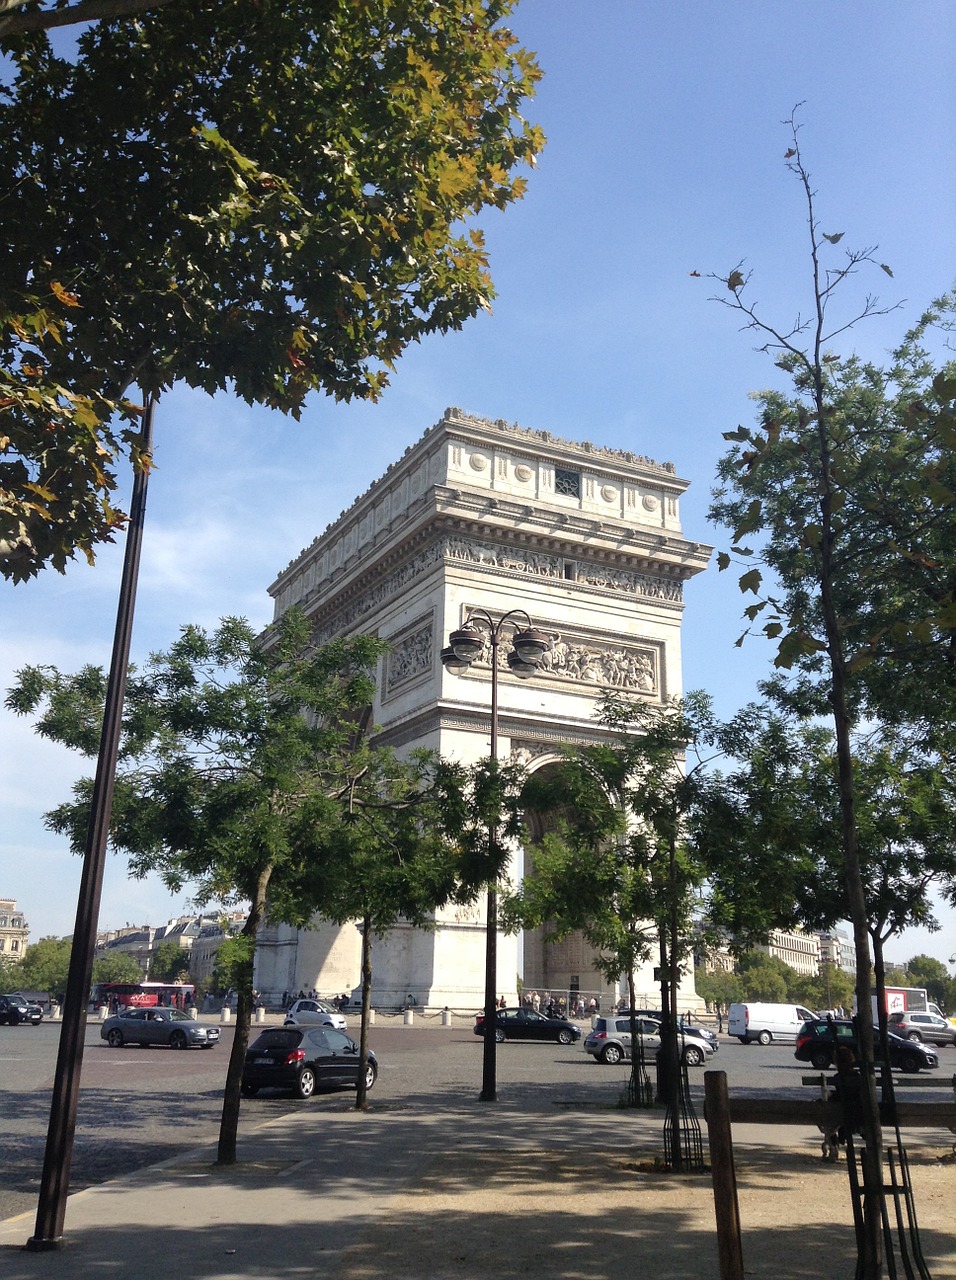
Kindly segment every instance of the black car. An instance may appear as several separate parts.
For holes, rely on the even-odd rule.
[[[253,1097],[264,1087],[295,1091],[301,1098],[310,1098],[318,1089],[347,1087],[356,1088],[359,1081],[360,1046],[339,1030],[325,1026],[275,1028],[264,1030],[246,1051],[241,1087],[244,1096]],[[369,1051],[365,1074],[365,1089],[372,1088],[377,1078],[378,1066],[375,1054]]]
[[[42,1021],[43,1014],[40,1006],[28,1001],[23,997],[17,994],[0,996],[0,1024],[16,1025],[20,1023],[28,1023],[35,1026]]]
[[[547,1016],[525,1007],[497,1009],[495,1024],[495,1040],[500,1043],[506,1040],[519,1039],[554,1041],[560,1044],[568,1045],[581,1039],[582,1029],[564,1018]],[[475,1035],[484,1036],[485,1013],[478,1013],[473,1031]]]
[[[834,1063],[837,1049],[845,1046],[855,1053],[858,1046],[857,1031],[851,1020],[835,1019],[816,1019],[804,1023],[797,1036],[795,1058],[800,1061],[808,1062],[820,1071],[830,1068]],[[922,1069],[933,1069],[939,1066],[939,1058],[933,1050],[924,1045],[906,1040],[892,1033],[888,1035],[890,1065],[906,1073],[915,1073]],[[877,1059],[881,1056],[877,1032],[874,1048]]]

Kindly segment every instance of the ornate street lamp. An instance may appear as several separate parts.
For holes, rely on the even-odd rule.
[[[495,621],[485,610],[472,610],[463,627],[449,634],[449,647],[442,650],[441,659],[445,669],[456,675],[464,674],[485,649],[484,632],[489,636],[491,650],[491,709],[490,752],[492,760],[497,761],[498,733],[498,652],[505,625],[510,623],[512,647],[507,656],[510,672],[524,680],[535,674],[541,658],[550,647],[550,639],[542,632],[534,628],[530,617],[523,609],[512,609]],[[497,939],[498,928],[497,887],[492,881],[487,889],[483,1058],[481,1101],[497,1101],[496,1075]],[[489,827],[489,849],[493,854],[497,846],[497,827],[492,823]],[[521,629],[513,620],[518,616],[527,624]]]

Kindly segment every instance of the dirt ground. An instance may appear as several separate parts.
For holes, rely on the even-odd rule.
[[[711,1175],[674,1175],[657,1171],[648,1153],[608,1157],[523,1146],[503,1162],[500,1152],[449,1151],[414,1185],[389,1200],[372,1230],[346,1251],[334,1280],[365,1280],[387,1276],[394,1280],[460,1280],[464,1277],[539,1277],[543,1280],[595,1280],[626,1277],[720,1279]],[[810,1138],[793,1147],[747,1140],[748,1125],[736,1127],[735,1156],[745,1275],[790,1280],[854,1277],[856,1256],[846,1164],[826,1164]],[[943,1130],[932,1140],[910,1146],[910,1165],[923,1254],[933,1280],[956,1279],[956,1165],[949,1136]]]

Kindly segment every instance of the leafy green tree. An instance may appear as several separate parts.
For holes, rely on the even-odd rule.
[[[65,991],[72,947],[72,939],[47,936],[28,947],[19,967],[18,985],[37,991],[47,991],[53,995]]]
[[[731,1003],[743,1001],[745,993],[744,983],[740,975],[735,972],[720,970],[709,973],[699,967],[695,972],[695,988],[698,994],[715,1010],[727,1011]]]
[[[150,980],[173,982],[189,980],[189,952],[173,939],[161,942],[152,954],[149,967]]]
[[[249,937],[233,935],[225,938],[217,950],[213,967],[212,988],[217,995],[224,996],[231,990],[238,990],[247,984],[251,989],[254,960],[254,941],[250,952]]]
[[[252,962],[256,933],[266,917],[304,926],[323,904],[311,894],[328,883],[315,866],[328,856],[348,875],[348,866],[336,852],[350,841],[349,827],[366,807],[383,817],[390,806],[400,812],[418,798],[397,793],[413,780],[413,767],[371,747],[368,736],[375,666],[387,647],[374,637],[358,636],[312,651],[310,625],[300,611],[289,611],[261,643],[242,620],[225,619],[214,633],[187,626],[169,652],[152,655],[142,673],[131,676],[126,703],[123,741],[110,832],[113,847],[128,854],[134,876],[157,870],[170,888],[179,893],[188,881],[198,902],[249,903],[248,917],[234,946],[241,951],[237,1031],[227,1073],[219,1148],[220,1162],[234,1162],[241,1078],[252,1005]],[[14,710],[37,715],[37,732],[88,752],[94,751],[104,676],[91,668],[67,678],[52,668],[27,668],[7,700]],[[47,816],[52,828],[69,833],[74,850],[84,846],[91,783],[83,781],[75,789],[75,799]],[[464,803],[449,796],[448,815],[460,812]]]
[[[4,993],[10,992],[16,989],[21,982],[22,972],[19,961],[12,960],[6,955],[0,955],[0,987]]]
[[[90,558],[125,518],[113,503],[118,461],[125,450],[138,458],[137,402],[179,381],[211,393],[223,389],[297,417],[307,395],[317,389],[338,399],[376,398],[404,347],[428,334],[459,328],[494,296],[477,214],[518,200],[543,137],[520,113],[540,77],[536,64],[504,24],[515,0],[233,0],[198,6],[127,1],[22,7],[14,0],[0,17],[0,48],[11,58],[15,74],[0,87],[0,188],[4,193],[0,270],[0,569],[13,580],[25,580],[47,563],[61,570],[77,548]],[[79,30],[74,56],[56,53],[44,28],[88,15],[97,19]]]
[[[953,999],[954,991],[954,984],[943,962],[924,954],[911,957],[906,964],[906,972],[909,979],[908,985],[926,988],[930,1000],[951,1012],[956,1006]]]
[[[778,958],[760,951],[753,951],[742,956],[739,963],[739,975],[745,990],[745,999],[753,1001],[781,1002],[786,1000],[790,985],[796,975],[795,971]]]
[[[803,189],[808,221],[810,257],[809,314],[784,327],[770,323],[750,300],[747,277],[739,266],[722,277],[719,299],[742,318],[793,381],[791,393],[767,392],[758,395],[760,425],[727,434],[734,446],[718,468],[723,486],[711,513],[733,530],[733,550],[719,559],[728,568],[734,555],[752,558],[739,586],[757,597],[745,614],[778,644],[777,667],[798,672],[794,681],[777,681],[777,694],[805,712],[831,715],[836,739],[842,867],[855,944],[863,1074],[863,1280],[882,1276],[883,1142],[872,1070],[869,935],[864,873],[861,865],[851,733],[855,718],[870,709],[885,720],[918,721],[934,742],[949,735],[950,715],[939,715],[939,705],[951,706],[956,670],[956,602],[951,554],[956,516],[956,471],[953,366],[935,372],[921,343],[930,327],[951,315],[952,299],[942,299],[901,347],[888,370],[835,352],[829,346],[856,323],[882,311],[872,294],[846,316],[835,316],[842,286],[865,266],[893,274],[872,249],[850,250],[837,262],[832,255],[844,232],[825,232],[817,216],[815,194],[801,151],[798,125],[791,117],[791,143],[785,161]],[[757,556],[780,587],[765,587]]]
[[[556,787],[532,779],[526,802],[546,813],[563,812],[563,825],[545,843],[542,857],[535,854],[535,870],[508,908],[514,919],[534,925],[549,920],[556,933],[580,928],[602,952],[608,971],[630,973],[654,944],[660,957],[662,1010],[665,1024],[661,1085],[668,1093],[675,1088],[679,1067],[676,1008],[678,983],[696,939],[691,918],[692,890],[702,885],[706,872],[691,836],[691,817],[700,798],[708,765],[734,741],[737,728],[717,723],[706,695],[692,692],[683,702],[656,706],[612,692],[604,697],[599,715],[607,736],[603,743],[571,752]],[[675,1164],[681,1162],[675,1109],[675,1130],[668,1144]]]
[[[355,1108],[366,1107],[366,1069],[372,982],[372,946],[375,938],[384,938],[399,921],[417,928],[433,928],[435,909],[451,902],[470,904],[483,886],[500,872],[505,846],[496,840],[494,850],[488,846],[489,816],[494,813],[496,827],[506,839],[514,820],[501,822],[506,792],[513,792],[509,769],[483,763],[470,770],[437,759],[429,752],[417,752],[403,762],[387,756],[373,757],[375,765],[387,761],[361,795],[349,798],[346,819],[331,836],[320,834],[312,857],[307,856],[303,887],[310,901],[320,903],[323,917],[336,923],[357,922],[361,932],[361,978],[360,1067]],[[307,804],[300,813],[303,847],[308,849],[312,831],[323,831],[321,822],[314,824]]]
[[[136,959],[130,954],[117,951],[112,952],[108,951],[93,960],[92,979],[93,984],[104,982],[141,982],[144,978],[144,973]]]

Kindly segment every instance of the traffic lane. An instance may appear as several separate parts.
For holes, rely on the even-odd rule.
[[[74,1191],[133,1171],[199,1145],[214,1142],[218,1136],[223,1086],[232,1036],[224,1034],[221,1044],[212,1050],[111,1049],[100,1038],[98,1024],[90,1024],[86,1030],[70,1184]],[[0,1122],[5,1158],[0,1167],[0,1218],[35,1210],[40,1183],[54,1078],[59,1026],[51,1023],[45,1036],[16,1044],[0,1038],[0,1056],[7,1055],[0,1076]]]
[[[224,1023],[220,1045],[210,1050],[111,1049],[100,1039],[98,1023],[87,1026],[71,1184],[73,1189],[107,1180],[200,1145],[214,1144],[218,1136],[224,1080],[235,1027]],[[40,1028],[0,1029],[0,1122],[6,1160],[0,1163],[0,1218],[35,1209],[42,1165],[59,1030],[58,1024],[42,1024]],[[440,1110],[444,1099],[455,1105],[480,1094],[483,1039],[472,1034],[471,1026],[446,1028],[388,1024],[370,1028],[369,1041],[380,1061],[380,1075],[370,1099],[372,1106],[426,1106]],[[578,1045],[565,1047],[550,1043],[508,1042],[496,1047],[498,1090],[502,1104],[547,1123],[564,1109],[594,1110],[616,1105],[630,1068],[598,1064]],[[793,1045],[747,1046],[723,1038],[720,1052],[689,1072],[692,1094],[702,1102],[705,1069],[725,1069],[732,1094],[807,1098],[811,1092],[800,1079],[813,1071],[793,1058]],[[322,1095],[305,1102],[287,1094],[267,1094],[242,1101],[239,1132],[305,1106],[341,1109],[353,1105],[354,1096],[346,1092]]]

